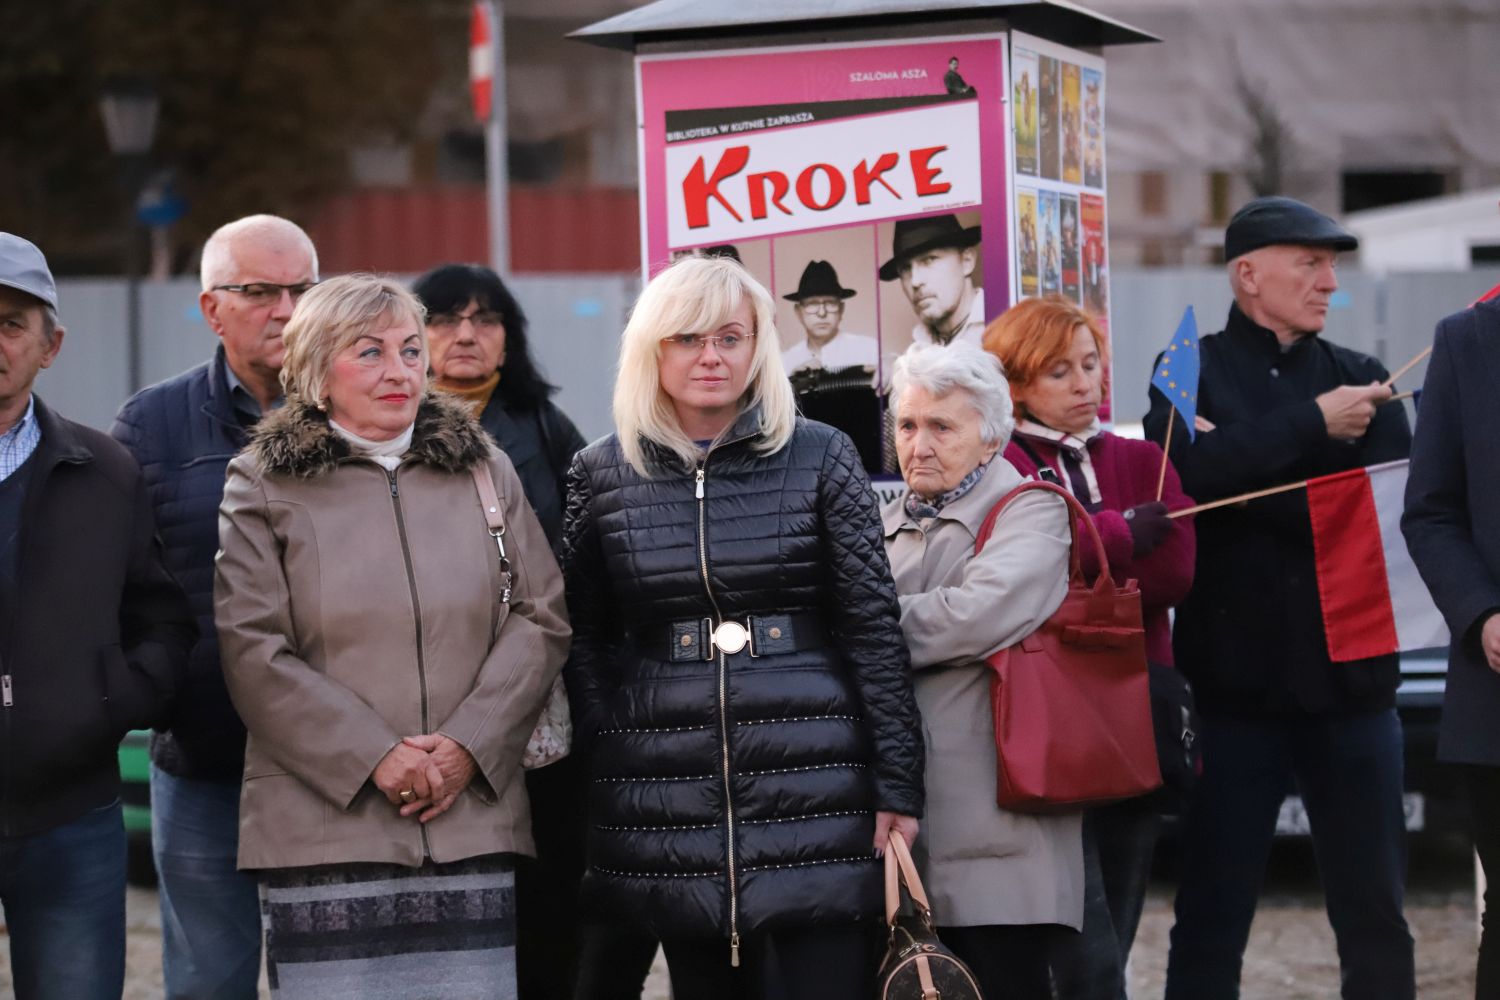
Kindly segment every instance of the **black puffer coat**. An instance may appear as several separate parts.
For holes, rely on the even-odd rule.
[[[920,816],[923,804],[923,748],[910,668],[874,497],[851,441],[832,427],[799,419],[790,444],[770,456],[752,450],[758,416],[751,410],[693,472],[668,467],[647,479],[627,465],[616,436],[597,442],[579,454],[570,473],[563,560],[575,640],[566,675],[578,736],[592,764],[587,897],[616,914],[666,937],[726,936],[768,929],[877,919],[881,911],[881,868],[872,851],[875,809]],[[812,611],[823,641],[799,651],[672,660],[662,630],[667,622]]]

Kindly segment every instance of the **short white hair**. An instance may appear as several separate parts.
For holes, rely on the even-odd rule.
[[[241,218],[221,226],[205,242],[202,252],[200,268],[201,289],[208,292],[218,285],[236,283],[239,277],[238,264],[235,254],[236,247],[247,242],[277,242],[299,244],[308,256],[313,280],[317,280],[319,272],[317,252],[311,239],[301,227],[284,218],[266,214],[258,214]]]
[[[919,344],[913,345],[896,360],[892,380],[892,399],[898,404],[905,389],[914,386],[924,389],[934,397],[943,397],[958,389],[968,394],[980,418],[980,435],[983,442],[1002,449],[1007,445],[1014,430],[1013,407],[1008,383],[999,360],[992,354],[965,343],[956,343],[946,346]]]

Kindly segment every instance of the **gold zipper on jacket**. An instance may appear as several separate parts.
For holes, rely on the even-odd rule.
[[[429,714],[428,693],[425,678],[425,662],[423,650],[423,636],[421,612],[415,577],[397,482],[397,470],[386,470],[411,597],[416,639],[416,660],[419,678],[421,725],[424,736],[429,730]],[[418,824],[425,859],[432,857],[425,824]]]
[[[731,778],[727,699],[727,656],[720,650],[717,654],[721,745],[721,773],[724,790],[727,838],[728,880],[730,899],[730,937],[731,967],[738,967],[740,963],[740,940],[737,924],[737,893],[735,831]],[[722,614],[713,593],[709,577],[706,547],[706,518],[705,485],[707,456],[695,473],[695,493],[698,509],[698,543],[700,571],[705,592],[714,611],[713,624],[715,628],[722,623]]]

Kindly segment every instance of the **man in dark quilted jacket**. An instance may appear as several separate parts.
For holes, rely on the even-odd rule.
[[[265,412],[281,404],[282,331],[300,295],[318,281],[317,253],[309,237],[294,223],[276,216],[254,215],[226,224],[209,237],[202,254],[200,308],[219,344],[209,361],[134,395],[120,409],[111,433],[135,455],[144,472],[170,568],[188,593],[199,625],[199,639],[191,654],[187,683],[167,731],[152,736],[152,850],[160,880],[166,997],[227,999],[256,998],[260,961],[260,917],[255,879],[236,869],[240,785],[246,732],[230,701],[221,672],[213,612],[213,564],[218,545],[218,513],[228,461],[248,442],[248,432]]]

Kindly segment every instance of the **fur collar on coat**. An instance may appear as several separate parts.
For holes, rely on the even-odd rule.
[[[266,473],[306,478],[326,474],[352,454],[349,444],[332,429],[324,412],[294,397],[286,405],[262,419],[254,430],[249,448]],[[421,401],[415,421],[409,455],[446,472],[462,472],[488,459],[492,447],[489,437],[471,415],[468,405],[444,394],[428,390]]]

